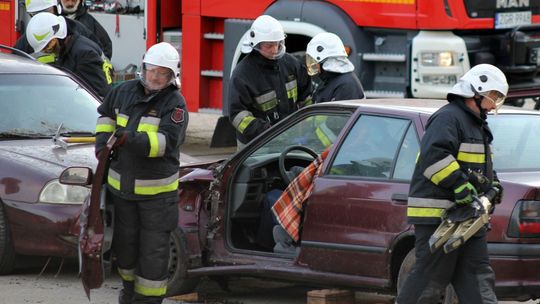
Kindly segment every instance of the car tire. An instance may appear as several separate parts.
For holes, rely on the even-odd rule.
[[[398,294],[405,282],[410,273],[411,272],[416,260],[415,255],[415,249],[413,248],[406,256],[402,263],[398,274],[397,283],[397,292]],[[459,302],[456,294],[451,284],[446,287],[446,289],[444,298],[438,304],[458,304]]]
[[[169,277],[167,287],[167,292],[166,296],[170,296],[192,292],[199,282],[199,278],[187,278],[187,271],[189,267],[189,258],[187,250],[187,246],[185,237],[182,231],[177,229],[171,233],[170,240],[169,272]]]
[[[15,252],[13,246],[9,224],[5,212],[3,204],[0,201],[0,275],[3,275],[11,273],[14,267],[15,257]]]

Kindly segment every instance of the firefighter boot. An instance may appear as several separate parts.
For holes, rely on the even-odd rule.
[[[127,281],[123,280],[122,282],[123,284],[123,288],[120,292],[119,297],[119,304],[129,304],[133,303],[134,293],[134,282],[132,281]]]

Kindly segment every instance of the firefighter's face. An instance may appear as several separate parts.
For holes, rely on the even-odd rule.
[[[282,51],[283,43],[282,41],[262,41],[264,42],[260,42],[258,47],[260,54],[264,56],[265,58],[273,60],[277,59]]]
[[[42,52],[48,54],[58,54],[59,52],[60,45],[58,39],[56,38],[54,38],[49,41],[49,43],[43,48]]]
[[[491,90],[487,95],[483,95],[484,98],[483,98],[481,102],[481,106],[486,112],[490,112],[492,110],[497,110],[501,107],[504,102],[505,96],[499,92],[497,91]]]
[[[63,10],[64,10],[69,13],[72,13],[76,11],[79,5],[81,0],[61,0],[61,2]]]
[[[173,75],[172,71],[168,68],[149,64],[145,64],[144,73],[144,80],[146,88],[151,91],[155,91],[160,90],[164,88],[170,84],[172,79]]]

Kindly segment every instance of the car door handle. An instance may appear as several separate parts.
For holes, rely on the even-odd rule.
[[[393,193],[391,197],[392,201],[394,201],[398,204],[402,205],[406,205],[408,200],[408,194],[404,193]]]

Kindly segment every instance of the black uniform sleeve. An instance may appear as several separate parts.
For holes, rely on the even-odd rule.
[[[270,123],[263,119],[255,117],[252,111],[254,102],[253,98],[249,92],[249,87],[242,78],[234,74],[230,81],[229,94],[229,115],[231,122],[238,132],[242,134],[248,142],[265,130],[270,127]]]
[[[361,99],[365,97],[363,89],[359,80],[355,76],[351,74],[346,78],[347,80],[340,83],[335,89],[333,93],[332,100],[342,100]]]
[[[112,57],[113,52],[112,47],[112,42],[107,32],[106,31],[96,19],[90,15],[89,16],[93,19],[94,29],[93,27],[93,32],[99,41],[99,44],[103,50],[104,53],[107,58],[111,59]]]
[[[33,49],[28,42],[28,41],[26,38],[26,34],[22,34],[16,42],[14,46],[14,48],[25,52],[29,54],[35,53]]]
[[[81,51],[81,53],[76,55],[77,57],[77,65],[76,70],[81,78],[86,82],[101,96],[106,96],[109,91],[110,91],[111,87],[107,82],[103,68],[103,61],[100,55],[93,50],[89,50]]]
[[[455,158],[459,149],[461,138],[459,123],[450,113],[444,113],[436,114],[431,117],[422,140],[420,150],[418,161],[419,170],[430,180],[443,188],[452,189],[466,182],[468,178],[465,172],[463,172]],[[434,167],[440,167],[440,170],[436,178],[427,172],[433,172]]]

